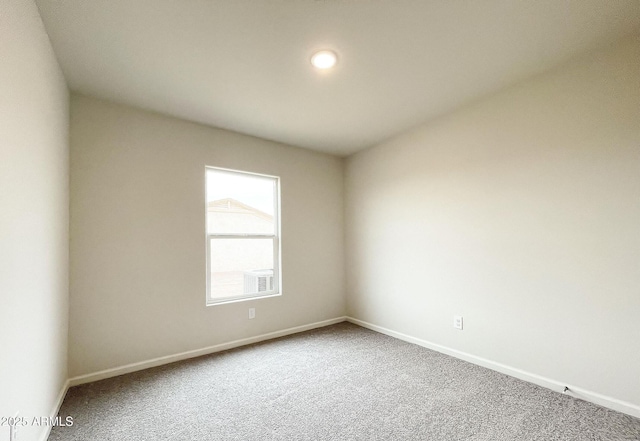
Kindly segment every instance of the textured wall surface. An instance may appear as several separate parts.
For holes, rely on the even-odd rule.
[[[74,94],[71,107],[71,231],[70,374],[76,376],[311,323],[344,315],[345,309],[343,266],[343,161],[339,158],[203,126]],[[281,177],[282,296],[205,307],[205,166],[214,166],[277,176]],[[248,320],[248,307],[256,307],[256,319]]]
[[[640,39],[635,38],[585,56],[544,75],[504,91],[349,158],[346,170],[348,313],[357,319],[640,406],[640,352],[637,345],[640,334],[640,125]],[[461,332],[452,327],[453,315],[464,315],[465,329]]]
[[[29,422],[35,417],[47,416],[53,411],[58,396],[67,378],[67,345],[69,242],[68,229],[68,179],[69,157],[68,137],[69,93],[34,2],[27,0],[2,1],[0,16],[0,325],[0,417],[12,417],[17,412]],[[23,441],[37,440],[46,428],[26,426],[20,430],[19,439]],[[9,439],[8,427],[1,426],[0,439]]]

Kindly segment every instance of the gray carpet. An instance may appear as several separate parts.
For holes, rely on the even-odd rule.
[[[436,441],[457,440],[498,441],[503,440],[640,440],[640,420],[582,401],[347,323],[336,325],[275,340],[71,388],[64,401],[59,416],[74,416],[74,426],[54,428],[48,440],[239,440],[432,440]]]

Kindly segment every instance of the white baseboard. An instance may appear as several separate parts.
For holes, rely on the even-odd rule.
[[[347,317],[338,317],[336,318],[322,321],[273,332],[198,349],[135,363],[74,377],[69,379],[69,387],[101,380],[166,364],[210,354],[280,337],[330,325],[346,321]]]
[[[70,387],[69,380],[66,380],[61,389],[59,393],[53,408],[49,416],[54,419],[58,414],[64,399],[69,387]],[[52,425],[43,425],[43,431],[40,437],[40,441],[47,441],[48,438],[52,429]]]
[[[568,395],[617,411],[640,418],[640,406],[568,384],[483,358],[398,332],[351,317],[346,317],[346,320],[352,323],[390,336],[411,343],[487,368],[558,392],[563,393],[565,386],[569,388]]]

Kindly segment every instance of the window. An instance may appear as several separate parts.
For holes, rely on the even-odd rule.
[[[242,299],[276,295],[280,294],[280,273],[279,178],[251,173],[206,167],[206,230],[207,266],[207,304],[213,304]]]

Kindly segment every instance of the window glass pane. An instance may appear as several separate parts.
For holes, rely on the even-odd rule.
[[[207,231],[211,234],[275,234],[274,209],[274,201],[276,181],[274,178],[220,170],[207,170]]]
[[[211,295],[212,299],[255,294],[275,290],[274,265],[274,239],[269,238],[253,239],[230,239],[210,238],[210,279]]]

